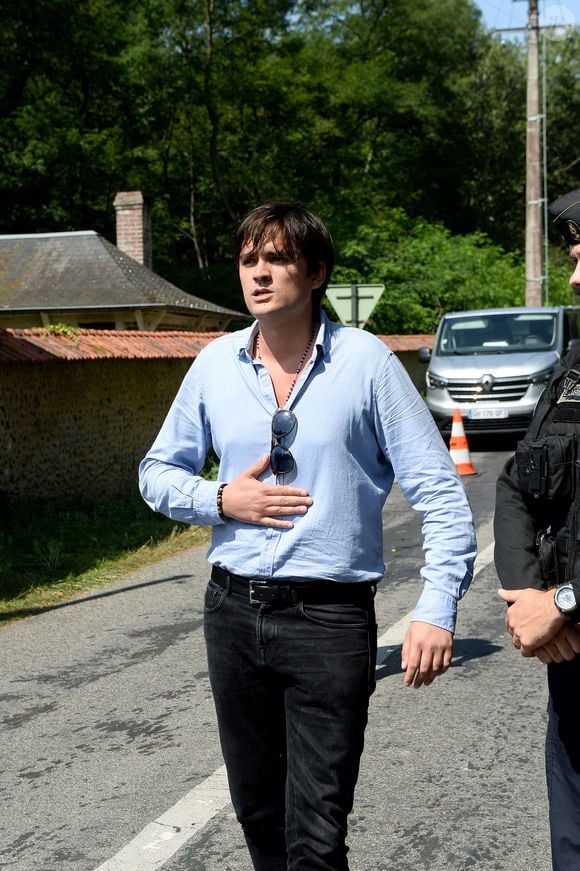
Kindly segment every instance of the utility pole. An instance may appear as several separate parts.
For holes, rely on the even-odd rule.
[[[543,278],[542,270],[543,216],[541,142],[541,125],[539,75],[539,46],[538,0],[528,0],[527,85],[526,169],[525,279],[525,306],[541,306]]]
[[[546,82],[544,77],[543,96],[543,115],[540,110],[539,31],[550,32],[557,38],[564,35],[575,24],[572,12],[565,7],[559,5],[548,8],[545,13],[547,23],[540,27],[538,15],[538,0],[528,0],[527,45],[527,99],[526,152],[525,274],[525,306],[542,306],[544,299],[543,286],[547,279],[548,263],[547,255],[546,200],[547,193],[543,181],[543,174],[547,173],[546,148]],[[491,31],[495,33],[523,33],[525,28],[513,27]],[[543,66],[545,75],[546,58],[544,53]],[[544,272],[541,266],[544,261]]]

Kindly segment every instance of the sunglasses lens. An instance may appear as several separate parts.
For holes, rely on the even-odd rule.
[[[297,423],[297,419],[292,411],[283,409],[276,412],[272,419],[272,434],[278,439],[286,437],[291,434],[296,427]]]
[[[293,457],[289,450],[283,447],[277,445],[272,448],[270,458],[270,462],[273,473],[279,475],[291,473],[295,466],[295,462]]]

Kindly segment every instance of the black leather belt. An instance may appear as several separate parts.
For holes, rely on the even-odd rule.
[[[374,596],[377,586],[373,583],[345,583],[329,581],[307,581],[285,579],[279,582],[268,582],[258,579],[239,576],[226,571],[214,565],[211,571],[211,578],[219,586],[228,591],[249,598],[250,604],[292,605],[300,602],[314,604],[336,604],[340,603],[365,604]]]

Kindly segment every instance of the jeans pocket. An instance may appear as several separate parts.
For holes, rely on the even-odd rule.
[[[371,623],[369,609],[368,607],[351,603],[326,603],[322,604],[300,603],[298,612],[308,621],[315,624],[334,628],[349,628],[367,629]]]
[[[226,597],[226,591],[214,582],[210,580],[208,583],[205,594],[204,605],[204,613],[212,613],[218,611],[221,607]]]

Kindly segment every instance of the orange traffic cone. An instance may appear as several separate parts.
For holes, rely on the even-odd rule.
[[[453,414],[453,418],[450,442],[450,455],[460,475],[464,476],[477,474],[471,462],[470,454],[464,428],[460,410],[456,408]]]

